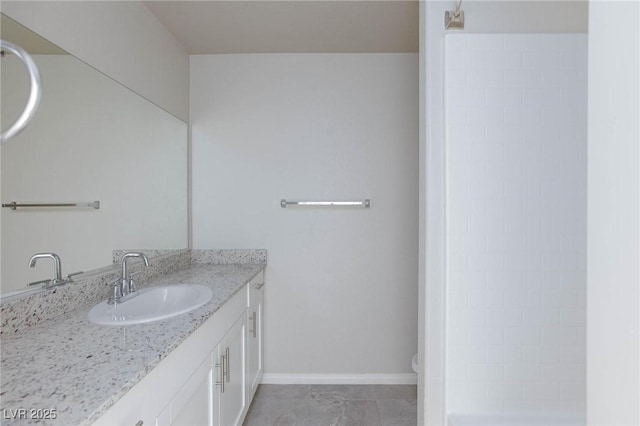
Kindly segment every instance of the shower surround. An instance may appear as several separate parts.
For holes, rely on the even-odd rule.
[[[585,412],[586,380],[586,258],[587,36],[583,34],[450,34],[445,37],[446,205],[447,241],[446,410],[448,414],[565,414],[583,416]]]

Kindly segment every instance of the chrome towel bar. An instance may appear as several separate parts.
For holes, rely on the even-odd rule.
[[[294,201],[282,199],[280,203],[281,207],[286,209],[287,205],[305,206],[309,206],[332,207],[336,206],[341,207],[352,207],[350,206],[369,208],[370,206],[370,199],[366,199],[357,201]]]
[[[17,208],[50,207],[68,207],[87,208],[100,209],[100,201],[87,202],[67,203],[18,203],[14,201],[10,203],[3,203],[2,206],[4,208],[9,208],[12,210],[16,210]]]

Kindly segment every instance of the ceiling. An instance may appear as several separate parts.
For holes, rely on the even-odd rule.
[[[189,54],[268,53],[373,53],[418,52],[419,44],[418,1],[316,1],[310,0],[268,1],[148,1],[144,3],[185,48]]]

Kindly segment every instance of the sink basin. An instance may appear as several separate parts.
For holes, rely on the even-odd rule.
[[[211,289],[203,285],[185,284],[155,287],[139,290],[137,296],[115,305],[110,305],[106,301],[93,306],[89,312],[88,317],[91,322],[103,325],[119,326],[146,323],[165,319],[191,311],[207,303],[213,296]]]

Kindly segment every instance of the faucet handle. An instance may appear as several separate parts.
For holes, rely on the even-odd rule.
[[[83,271],[79,271],[77,272],[71,273],[58,282],[56,283],[59,285],[73,282],[73,281],[72,277],[83,273]]]
[[[138,271],[129,274],[129,278],[128,282],[129,288],[129,292],[132,293],[137,291],[137,287],[135,281],[133,277],[142,273],[144,271]]]
[[[119,302],[123,296],[122,292],[121,279],[119,278],[109,283],[112,287],[112,292],[107,302],[109,304],[115,304]]]
[[[33,282],[27,284],[27,286],[33,286],[43,284],[45,288],[51,285],[51,280],[49,279],[44,279],[46,280],[42,280]]]

